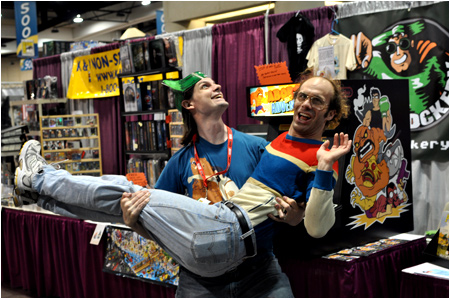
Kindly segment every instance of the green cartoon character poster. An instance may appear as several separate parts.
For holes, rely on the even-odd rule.
[[[414,159],[444,161],[448,161],[449,134],[448,125],[448,114],[449,106],[448,93],[449,87],[448,83],[449,73],[448,2],[418,8],[387,11],[350,17],[339,20],[338,30],[353,41],[358,68],[349,74],[349,79],[378,79],[382,80],[397,79],[407,79],[409,83],[409,104],[411,136],[411,148]]]

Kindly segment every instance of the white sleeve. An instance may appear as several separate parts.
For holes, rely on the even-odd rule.
[[[329,191],[315,188],[312,188],[308,203],[306,207],[304,220],[306,229],[309,235],[315,238],[320,238],[326,235],[326,234],[331,228],[334,224],[335,220],[335,214],[333,204],[333,196],[334,192],[333,190]]]

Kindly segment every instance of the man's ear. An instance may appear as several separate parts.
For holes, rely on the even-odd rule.
[[[335,117],[336,113],[336,110],[331,110],[329,112],[328,110],[326,117],[324,118],[328,121],[330,121]]]
[[[183,100],[181,104],[183,108],[184,108],[188,110],[193,108],[193,107],[190,102],[189,100]]]

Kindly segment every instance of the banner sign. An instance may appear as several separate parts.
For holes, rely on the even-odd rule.
[[[349,74],[349,79],[408,79],[410,99],[409,108],[409,120],[411,131],[411,147],[413,158],[423,160],[448,161],[449,149],[449,124],[448,120],[449,108],[449,87],[448,83],[449,75],[449,28],[448,1],[436,4],[409,9],[392,10],[384,12],[360,15],[339,19],[337,31],[353,40],[358,68]]]
[[[26,59],[21,59],[20,62],[20,67],[21,71],[28,71],[33,69],[32,59],[30,58]]]
[[[117,75],[120,74],[122,68],[119,55],[120,49],[113,50],[74,58],[70,81],[67,96],[70,99],[86,99],[119,96],[120,94]]]
[[[164,13],[162,10],[158,10],[156,11],[157,35],[159,35],[165,33],[166,33],[165,26]]]
[[[15,1],[14,4],[16,26],[17,56],[21,58],[35,58],[39,57],[38,52],[38,33],[37,24],[36,1]]]

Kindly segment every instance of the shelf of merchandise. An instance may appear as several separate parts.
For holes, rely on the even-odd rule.
[[[176,109],[170,109],[172,110],[168,110],[169,118],[168,116],[169,124],[169,131],[170,137],[171,153],[172,155],[176,153],[183,146],[180,144],[183,136],[184,130],[184,124],[182,120],[182,116],[181,112]],[[176,126],[178,129],[174,129]]]
[[[68,99],[66,98],[56,98],[54,99],[46,99],[28,100],[14,101],[10,101],[10,115],[14,115],[13,112],[13,108],[14,106],[33,105],[38,105],[38,108],[39,116],[43,116],[43,112],[42,105],[60,103],[66,103]],[[29,136],[37,136],[36,133],[38,131],[33,131],[29,133]],[[14,120],[12,117],[12,126],[14,126]]]
[[[126,74],[118,74],[119,82],[120,95],[123,99],[123,81],[131,79],[136,83],[139,83],[153,81],[157,81],[169,79],[177,79],[181,78],[181,70],[175,67],[169,67],[171,68],[166,68],[134,73]],[[168,159],[170,156],[171,151],[169,147],[167,150],[145,151],[140,151],[138,150],[134,151],[126,150],[126,144],[123,152],[128,156],[133,155],[145,156],[158,157]],[[124,112],[121,114],[123,118],[127,116],[139,116],[138,117],[145,115],[158,114],[163,113],[166,119],[167,117],[168,109],[160,109],[140,111]],[[166,137],[166,142],[171,139],[168,133]],[[166,125],[166,132],[170,132],[169,131]],[[122,137],[126,140],[125,136]],[[166,124],[167,126],[167,119]]]
[[[42,155],[45,157],[50,154],[64,153],[64,156],[70,153],[71,155],[89,151],[98,151],[98,155],[94,158],[66,159],[57,160],[45,159],[50,163],[61,163],[67,171],[73,174],[95,174],[102,175],[101,143],[99,122],[98,113],[92,114],[59,115],[43,116],[40,119],[40,126],[41,148]],[[82,136],[74,136],[48,137],[48,134],[53,130],[74,130],[77,129],[95,129],[93,135],[84,136],[84,132],[88,132],[83,130]],[[68,144],[67,141],[79,141],[82,140],[97,140],[96,146],[91,147],[71,148],[67,148]],[[67,119],[66,123],[70,123],[74,125],[68,125],[58,126],[55,120],[55,126],[44,126],[43,122],[47,123],[53,119]],[[64,141],[64,148],[50,149],[46,148],[47,142],[54,142],[57,141]],[[88,167],[95,167],[92,169],[83,169],[75,170],[73,169],[81,166],[75,166],[76,163],[95,163],[93,164],[88,164]],[[84,118],[87,122],[91,121],[90,124],[77,124],[77,118],[82,123]]]

